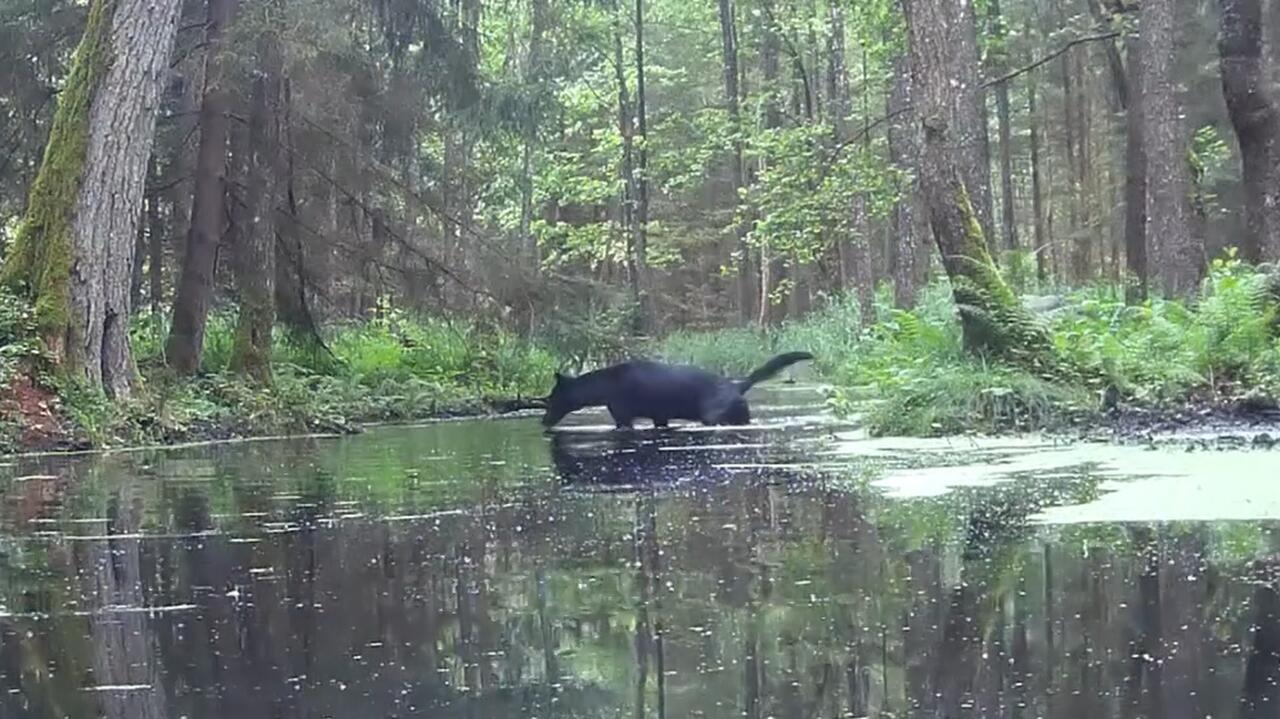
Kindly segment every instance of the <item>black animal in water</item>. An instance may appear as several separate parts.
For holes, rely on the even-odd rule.
[[[649,418],[658,427],[666,427],[672,418],[697,421],[707,425],[744,425],[750,423],[750,410],[744,395],[754,385],[770,378],[794,363],[814,358],[809,352],[792,352],[776,356],[742,380],[733,380],[694,367],[674,365],[644,360],[629,361],[573,378],[557,373],[554,387],[547,399],[547,410],[543,418],[543,425],[553,426],[570,413],[584,407],[606,406],[618,428],[630,428],[637,418]]]

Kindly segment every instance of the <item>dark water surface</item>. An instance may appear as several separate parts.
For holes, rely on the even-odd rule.
[[[273,441],[77,458],[25,459],[0,467],[0,717],[229,718],[409,717],[857,717],[870,716],[1227,717],[1280,715],[1280,606],[1269,559],[1280,546],[1280,453],[1187,455],[1108,448],[1057,448],[1028,440],[998,443],[870,441],[831,421],[812,390],[779,388],[754,393],[759,426],[741,430],[614,433],[590,414],[548,438],[534,419],[472,421],[375,430],[350,438]]]

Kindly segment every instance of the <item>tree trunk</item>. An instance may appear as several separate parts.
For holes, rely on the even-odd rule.
[[[281,202],[281,190],[286,171],[282,132],[284,88],[284,70],[278,30],[274,26],[264,29],[259,38],[258,69],[253,81],[250,112],[247,194],[243,199],[249,224],[236,233],[232,264],[239,296],[237,327],[231,356],[231,369],[267,385],[271,379],[272,332],[276,317],[275,293],[276,261],[276,218]],[[281,13],[278,0],[267,22],[273,25]]]
[[[1079,151],[1075,111],[1080,102],[1075,89],[1076,82],[1072,69],[1072,58],[1075,50],[1071,49],[1061,56],[1060,65],[1063,94],[1062,112],[1064,153],[1067,179],[1067,196],[1066,200],[1068,220],[1069,247],[1064,248],[1070,257],[1069,270],[1070,278],[1077,282],[1083,282],[1081,247],[1087,234],[1080,227],[1081,186],[1078,173]]]
[[[1250,262],[1280,260],[1280,178],[1276,165],[1280,150],[1277,146],[1277,134],[1280,130],[1280,119],[1270,93],[1262,51],[1262,0],[1220,0],[1221,22],[1219,45],[1221,76],[1224,96],[1240,149],[1245,196],[1246,230],[1241,249],[1243,257]]]
[[[166,360],[169,367],[182,374],[194,374],[199,370],[205,329],[214,287],[217,253],[227,216],[225,206],[228,138],[230,123],[229,59],[225,51],[223,38],[240,0],[208,0],[204,91],[200,113],[200,139],[195,173],[191,223],[187,237],[181,273],[175,295],[172,322],[166,345]]]
[[[1106,56],[1111,84],[1111,92],[1109,96],[1109,101],[1114,112],[1118,112],[1126,109],[1128,105],[1129,85],[1124,64],[1117,44],[1112,40],[1106,40],[1103,44],[1103,50]],[[1111,27],[1113,23],[1112,14],[1103,7],[1101,0],[1086,0],[1090,14],[1098,25],[1104,27]]]
[[[636,180],[634,168],[634,145],[630,96],[624,61],[623,42],[623,11],[620,3],[615,7],[614,28],[614,66],[617,88],[619,133],[622,141],[622,155],[619,167],[622,183],[622,196],[619,203],[619,219],[620,231],[626,244],[625,259],[634,308],[638,312],[642,302],[642,290],[635,258],[633,230],[636,188]]]
[[[636,131],[639,146],[635,148],[635,214],[633,223],[635,260],[640,299],[636,321],[636,329],[641,335],[652,330],[655,319],[651,301],[647,251],[649,211],[649,186],[647,174],[647,125],[644,41],[644,0],[635,0]]]
[[[859,317],[862,325],[866,326],[874,323],[875,269],[871,245],[873,233],[871,218],[871,209],[867,192],[862,192],[855,196],[853,206],[854,234],[849,244],[849,257],[852,267],[852,279],[860,312]],[[861,134],[861,153],[869,156],[871,142],[869,97],[870,87],[867,51],[863,49],[861,61],[861,114],[864,122]]]
[[[902,309],[909,309],[915,305],[920,287],[924,280],[929,260],[928,248],[929,236],[926,214],[921,206],[919,176],[914,170],[919,160],[919,125],[911,105],[913,93],[910,58],[904,54],[894,60],[894,80],[889,97],[888,114],[892,116],[888,133],[888,146],[890,161],[895,170],[897,196],[891,218],[893,236],[891,245],[894,286],[894,305]],[[903,172],[912,172],[909,180],[903,176]]]
[[[1092,151],[1090,119],[1092,115],[1091,97],[1085,74],[1084,58],[1087,54],[1082,50],[1073,54],[1072,71],[1076,79],[1076,101],[1074,109],[1074,119],[1076,123],[1075,135],[1077,142],[1076,184],[1079,189],[1080,207],[1080,218],[1079,233],[1076,240],[1077,254],[1076,274],[1081,284],[1087,283],[1094,275],[1094,257],[1103,254],[1100,245],[1095,252],[1094,202],[1096,195],[1096,184],[1092,169]]]
[[[1015,209],[1012,154],[1011,115],[1008,82],[999,82],[995,89],[996,97],[1000,162],[1002,205],[1002,246],[1005,251],[1016,251],[1019,247]],[[989,7],[992,34],[1001,50],[992,56],[993,74],[999,75],[1006,71],[1008,64],[1006,46],[1007,40],[998,0],[991,0]]]
[[[27,212],[3,269],[4,282],[22,287],[35,303],[40,330],[59,365],[71,375],[118,398],[129,395],[136,371],[129,346],[130,282],[148,162],[154,137],[155,116],[181,4],[176,0],[95,0],[90,6],[84,34],[73,60],[70,75],[61,91],[42,165],[32,187]]]
[[[1001,277],[990,258],[980,224],[958,167],[958,148],[954,132],[956,97],[965,87],[976,83],[977,66],[972,57],[967,62],[958,58],[950,37],[972,31],[973,16],[949,0],[909,0],[905,3],[916,103],[923,130],[924,144],[920,154],[919,175],[930,222],[959,309],[966,346],[972,351],[988,353],[1038,368],[1051,361],[1052,351],[1046,334],[1022,306]]]
[[[731,164],[733,199],[736,214],[742,191],[746,185],[740,104],[739,69],[736,22],[731,0],[718,0],[722,39],[722,51],[725,98],[734,137]],[[745,222],[734,218],[735,250],[738,254],[737,269],[738,306],[741,320],[745,323],[755,318],[756,282],[751,260],[751,250],[746,240],[748,228]]]
[[[1143,138],[1143,117],[1145,100],[1142,83],[1144,71],[1141,50],[1142,44],[1137,32],[1127,34],[1125,42],[1128,66],[1128,105],[1126,113],[1125,243],[1125,253],[1127,274],[1126,301],[1135,304],[1145,300],[1148,292],[1148,278],[1146,229],[1147,215],[1147,161]]]
[[[1049,277],[1049,248],[1046,234],[1045,215],[1042,184],[1040,135],[1039,137],[1040,116],[1037,110],[1037,96],[1038,88],[1033,72],[1028,83],[1028,114],[1031,175],[1034,246],[1033,250],[1036,258],[1037,278],[1041,285],[1047,284]]]
[[[1142,93],[1143,137],[1147,162],[1147,207],[1146,232],[1151,257],[1155,260],[1164,292],[1174,297],[1190,297],[1195,293],[1204,269],[1203,247],[1195,240],[1189,203],[1191,188],[1187,158],[1188,140],[1178,100],[1175,76],[1175,0],[1145,0],[1141,3],[1139,20],[1142,64]]]
[[[536,273],[540,267],[539,249],[531,229],[533,214],[533,154],[537,139],[537,128],[540,115],[535,105],[528,108],[524,117],[522,157],[520,238],[523,252],[532,262]],[[528,65],[525,72],[525,85],[540,96],[544,91],[542,84],[543,42],[548,23],[548,0],[531,0],[531,26],[528,56]]]
[[[765,6],[760,58],[762,75],[763,107],[763,127],[767,130],[781,128],[783,118],[777,94],[779,86],[779,65],[780,39],[773,21],[774,13],[771,0],[764,0]],[[784,270],[782,262],[765,242],[759,249],[760,277],[759,324],[764,328],[780,319],[785,313],[785,306],[774,307],[772,292],[783,278]]]
[[[154,196],[148,200],[148,249],[149,259],[148,276],[150,312],[153,317],[159,317],[163,310],[164,294],[164,241],[166,238],[165,225],[159,213],[159,196]]]
[[[993,216],[988,120],[985,90],[978,78],[977,69],[980,62],[975,11],[972,1],[957,3],[958,12],[957,21],[950,29],[954,63],[958,66],[976,68],[972,74],[965,73],[956,92],[955,106],[957,111],[953,132],[960,151],[959,157],[961,178],[968,191],[989,251],[993,248],[996,235]]]

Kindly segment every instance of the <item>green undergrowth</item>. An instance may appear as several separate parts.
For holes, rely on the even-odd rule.
[[[833,386],[831,403],[839,413],[860,415],[872,433],[923,436],[1058,428],[1099,418],[1104,395],[1114,393],[1124,405],[1168,410],[1189,405],[1271,405],[1280,394],[1280,328],[1273,277],[1230,256],[1214,262],[1196,303],[1158,299],[1127,307],[1120,288],[1101,286],[1066,291],[1029,302],[1048,331],[1059,366],[1081,369],[1068,375],[1038,374],[966,352],[948,284],[942,281],[927,287],[914,310],[892,309],[884,291],[877,296],[874,322],[862,328],[855,304],[844,300],[769,332],[741,329],[671,336],[657,348],[663,357],[742,375],[774,352],[802,349],[816,353],[815,369]]]
[[[61,409],[67,432],[83,444],[98,447],[307,432],[342,431],[360,423],[485,413],[498,401],[544,394],[560,362],[555,352],[523,341],[509,332],[476,324],[413,317],[389,310],[374,321],[333,327],[325,332],[323,346],[294,339],[286,332],[278,332],[273,351],[273,380],[267,387],[229,371],[235,324],[233,315],[215,314],[207,326],[202,374],[195,378],[177,378],[164,367],[162,351],[168,326],[162,321],[140,318],[133,327],[133,346],[143,382],[133,398],[112,402],[101,394],[46,375],[41,380]],[[22,324],[24,334],[31,324],[30,311],[14,298],[0,303],[0,334],[11,324]],[[35,351],[31,345],[6,343],[0,362],[7,384],[22,359],[8,356]],[[0,450],[15,451],[17,432],[0,433]]]

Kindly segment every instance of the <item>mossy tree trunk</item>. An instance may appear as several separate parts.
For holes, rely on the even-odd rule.
[[[32,186],[26,215],[2,273],[5,283],[22,289],[35,303],[42,335],[63,370],[117,397],[129,395],[136,372],[129,346],[130,288],[148,159],[152,148],[157,107],[181,4],[178,0],[92,0],[84,33],[58,104],[41,168]]]
[[[1051,361],[1052,353],[1047,334],[1024,308],[1000,276],[989,255],[983,230],[958,166],[965,139],[954,131],[958,90],[976,82],[976,61],[963,62],[949,38],[972,31],[957,24],[974,22],[972,12],[963,12],[952,0],[909,0],[905,1],[913,78],[913,97],[923,130],[923,146],[919,156],[918,174],[929,220],[960,313],[966,346],[973,351],[990,354],[1028,366],[1043,367]]]

